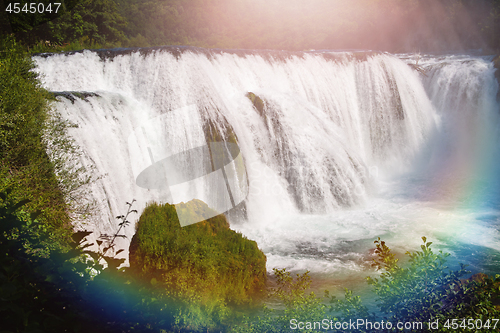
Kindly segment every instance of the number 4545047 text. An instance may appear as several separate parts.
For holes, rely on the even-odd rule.
[[[16,14],[21,12],[34,14],[37,13],[57,13],[62,3],[50,3],[46,4],[42,3],[25,3],[24,5],[20,3],[9,3],[6,9],[6,12],[12,13]]]

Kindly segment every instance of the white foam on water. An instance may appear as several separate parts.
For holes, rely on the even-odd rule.
[[[147,53],[133,52],[102,59],[94,51],[36,58],[37,69],[43,76],[43,86],[52,91],[80,91],[95,92],[100,96],[72,102],[59,96],[56,108],[64,117],[79,125],[70,132],[85,153],[83,162],[95,164],[97,173],[106,176],[94,185],[93,195],[104,205],[90,223],[94,231],[110,233],[116,228],[115,216],[124,213],[124,203],[134,198],[138,201],[135,207],[140,213],[148,201],[168,201],[163,193],[135,186],[134,163],[128,142],[129,136],[139,124],[174,111],[194,105],[201,117],[180,117],[171,125],[163,143],[178,150],[191,147],[188,143],[203,139],[201,131],[192,129],[203,119],[209,119],[223,127],[222,117],[231,126],[238,139],[248,177],[249,191],[246,201],[247,220],[231,220],[231,226],[257,242],[268,258],[267,269],[286,267],[295,271],[310,270],[317,273],[339,276],[365,274],[370,265],[373,240],[380,236],[399,252],[420,248],[420,236],[425,235],[443,249],[454,251],[453,245],[459,243],[472,244],[499,251],[495,216],[499,215],[494,204],[477,209],[461,204],[465,197],[455,198],[445,186],[435,186],[444,179],[456,185],[456,191],[468,192],[468,179],[476,180],[478,174],[489,174],[486,178],[497,183],[498,131],[498,103],[494,100],[498,88],[489,59],[469,56],[427,57],[418,64],[427,70],[426,77],[408,66],[413,60],[388,54],[368,55],[364,61],[357,60],[348,53],[309,53],[277,57],[265,52],[250,52],[244,55],[221,52],[187,50],[177,53],[164,49]],[[250,91],[263,100],[264,111],[260,114],[247,96]],[[482,191],[494,201],[496,194],[489,189]],[[127,237],[132,237],[134,228],[128,228]],[[450,165],[459,166],[458,170],[446,168]],[[485,214],[493,217],[484,221]],[[145,157],[148,149],[142,147]]]

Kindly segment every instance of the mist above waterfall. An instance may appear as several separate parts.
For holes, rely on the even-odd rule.
[[[428,57],[420,61],[427,74],[420,74],[406,63],[416,63],[410,55],[357,54],[337,52],[297,53],[275,52],[236,52],[167,47],[159,49],[98,52],[89,51],[35,57],[45,88],[54,91],[82,91],[95,93],[84,99],[58,97],[57,112],[79,126],[70,132],[84,152],[82,163],[94,165],[102,179],[93,185],[92,192],[100,204],[99,214],[88,221],[87,228],[108,233],[115,229],[115,217],[124,211],[125,202],[135,198],[140,212],[149,201],[177,203],[165,190],[141,187],[136,175],[148,166],[140,161],[149,158],[148,147],[160,146],[178,153],[207,143],[203,128],[211,122],[219,133],[234,133],[244,166],[247,188],[238,195],[245,201],[236,208],[244,213],[231,215],[231,225],[256,241],[268,257],[268,268],[283,267],[349,275],[366,267],[369,245],[377,235],[395,242],[396,248],[418,243],[420,235],[435,236],[444,248],[465,242],[474,224],[475,245],[497,250],[497,231],[493,232],[498,214],[491,185],[470,192],[470,184],[496,180],[498,151],[490,142],[498,142],[498,104],[495,97],[498,86],[493,77],[493,68],[488,59],[477,57]],[[156,133],[153,125],[147,134],[156,142],[132,149],[129,139],[145,123],[154,123],[156,118],[165,121],[162,133]],[[492,202],[479,212],[464,204],[465,199],[477,194]],[[190,195],[210,197],[210,188],[196,185]],[[249,91],[261,99],[262,111],[255,108],[248,96]],[[235,184],[243,178],[235,161],[232,176]],[[493,217],[493,222],[473,223],[485,214]],[[186,159],[178,168],[192,169],[196,167]]]

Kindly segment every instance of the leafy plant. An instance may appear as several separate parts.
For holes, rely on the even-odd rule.
[[[116,218],[121,221],[118,225],[119,227],[116,232],[112,235],[102,234],[96,242],[97,242],[99,249],[97,253],[92,252],[88,253],[94,260],[94,268],[98,268],[100,272],[105,267],[101,265],[101,260],[105,260],[107,267],[113,269],[117,269],[126,259],[118,259],[115,257],[124,251],[124,249],[115,250],[115,242],[117,238],[126,238],[126,236],[120,234],[123,228],[124,228],[130,224],[128,218],[131,213],[137,213],[137,210],[131,209],[135,199],[130,202],[125,202],[128,207],[126,214],[117,216]],[[112,252],[112,255],[108,254]]]
[[[381,312],[385,314],[385,319],[394,322],[430,322],[438,319],[442,325],[450,318],[465,318],[477,316],[495,318],[499,313],[492,303],[492,297],[495,293],[494,280],[490,278],[485,278],[480,281],[469,281],[460,279],[469,273],[462,264],[460,270],[452,271],[446,265],[448,253],[434,253],[430,247],[433,242],[427,242],[426,237],[422,237],[421,251],[405,252],[409,258],[408,265],[400,266],[391,251],[380,238],[375,241],[378,258],[374,260],[374,266],[383,271],[379,278],[367,278],[368,283],[373,286]],[[445,331],[446,327],[439,327]]]
[[[374,313],[370,313],[368,308],[364,305],[360,296],[354,296],[353,292],[345,287],[345,294],[343,300],[338,299],[334,296],[331,297],[330,302],[332,304],[330,307],[330,311],[335,314],[338,314],[339,320],[344,321],[363,319],[373,321],[377,319]]]
[[[307,293],[311,283],[311,278],[308,271],[302,274],[297,274],[295,278],[285,269],[279,269],[273,268],[274,274],[276,280],[277,288],[273,288],[269,294],[269,298],[279,300],[285,309],[273,309],[264,305],[261,311],[257,315],[252,318],[245,318],[242,323],[234,326],[233,331],[238,333],[261,332],[290,332],[290,326],[293,321],[301,322],[320,322],[327,317],[329,308],[324,302],[323,298],[319,297],[313,292]],[[318,332],[313,329],[305,329],[300,332]]]
[[[16,214],[23,206],[27,204],[27,200],[16,203],[10,199],[8,193],[1,193],[0,212],[0,288],[2,296],[0,300],[0,316],[10,319],[2,322],[2,329],[6,331],[19,332],[38,330],[56,332],[63,332],[74,324],[75,316],[79,310],[79,296],[89,277],[86,273],[86,265],[77,259],[81,253],[78,243],[70,243],[71,250],[55,249],[48,253],[44,251],[42,257],[37,250],[43,247],[42,241],[48,236],[42,232],[32,232],[33,228],[41,224],[37,219],[39,214],[30,214],[28,218],[20,219]],[[30,227],[25,226],[29,223]]]
[[[2,332],[96,332],[117,333],[133,329],[137,332],[150,332],[155,325],[166,319],[162,309],[154,306],[163,303],[154,301],[155,294],[135,280],[122,269],[115,268],[123,259],[111,260],[119,250],[111,256],[106,252],[96,253],[89,251],[90,243],[85,239],[92,233],[85,231],[80,231],[73,234],[68,248],[61,248],[43,252],[37,251],[43,247],[42,240],[48,237],[42,232],[32,232],[42,223],[38,220],[39,214],[22,214],[22,219],[18,215],[27,203],[27,199],[17,203],[6,193],[0,193],[0,317],[9,319],[2,321]],[[113,241],[127,224],[127,215],[120,216],[120,228],[105,246],[111,250],[114,246]],[[100,263],[102,257],[109,263],[105,270]],[[88,259],[89,254],[93,259]]]

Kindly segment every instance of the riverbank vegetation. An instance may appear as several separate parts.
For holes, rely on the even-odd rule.
[[[26,227],[39,225],[35,213],[29,216],[19,215],[24,203],[13,202],[6,193],[0,193],[0,316],[10,318],[2,323],[3,332],[159,332],[289,332],[291,328],[303,327],[303,332],[323,332],[326,326],[340,332],[372,332],[371,324],[423,323],[412,332],[470,332],[492,329],[498,325],[500,276],[493,278],[481,273],[465,280],[465,267],[453,271],[446,266],[447,254],[434,252],[424,236],[421,251],[407,252],[408,261],[401,265],[384,241],[376,240],[374,267],[382,272],[376,277],[368,277],[367,282],[372,285],[378,309],[366,307],[361,298],[346,290],[344,299],[337,299],[326,292],[323,298],[309,291],[312,280],[307,272],[294,277],[284,269],[274,269],[277,285],[268,292],[274,308],[258,303],[252,309],[234,306],[242,302],[248,304],[249,284],[226,277],[220,273],[242,274],[233,270],[239,267],[231,257],[236,253],[255,253],[253,263],[261,263],[263,256],[253,243],[229,232],[229,243],[217,237],[227,230],[227,222],[216,219],[201,223],[193,233],[185,234],[180,226],[164,221],[176,221],[171,206],[151,205],[141,219],[141,240],[136,239],[131,261],[131,268],[116,269],[121,261],[105,255],[106,249],[113,245],[100,240],[98,253],[89,251],[85,238],[90,233],[78,232],[73,234],[69,251],[54,250],[41,256],[36,251],[46,234]],[[337,326],[349,321],[357,323],[355,329]],[[120,217],[120,224],[127,225],[128,214]],[[98,258],[105,258],[109,265],[105,269]],[[169,251],[165,256],[157,255],[164,250],[163,244]],[[175,230],[163,229],[166,223]],[[255,286],[255,279],[245,279]],[[239,249],[231,253],[224,253],[229,249]],[[209,257],[226,257],[214,261]],[[251,265],[242,272],[253,271]],[[206,266],[205,259],[214,266]],[[475,318],[472,322],[463,318]]]
[[[40,84],[36,74],[32,71],[34,64],[22,46],[11,37],[0,41],[0,108],[0,191],[9,191],[10,199],[16,201],[29,200],[24,207],[32,212],[39,211],[38,220],[43,223],[39,226],[51,236],[46,245],[50,248],[53,241],[64,243],[64,238],[69,237],[70,223],[66,201],[59,185],[59,180],[55,173],[55,168],[47,153],[47,144],[43,137],[48,129],[51,96]]]
[[[272,290],[270,296],[277,298],[285,305],[285,309],[275,310],[264,307],[259,316],[248,318],[233,331],[241,333],[256,332],[288,332],[292,329],[302,328],[301,332],[321,332],[329,329],[339,332],[356,332],[391,331],[391,327],[398,331],[397,322],[411,325],[399,327],[412,332],[475,332],[483,330],[498,329],[498,317],[500,313],[500,274],[493,278],[483,274],[478,274],[467,279],[463,278],[469,273],[463,265],[457,270],[453,270],[446,266],[448,253],[434,253],[431,248],[432,243],[422,236],[421,251],[406,252],[408,261],[402,265],[383,240],[377,239],[373,266],[382,273],[377,277],[366,277],[367,281],[372,287],[377,303],[377,309],[367,307],[359,296],[354,296],[352,291],[346,289],[344,300],[330,297],[328,291],[323,298],[307,292],[312,281],[307,272],[294,278],[284,270],[274,270],[279,288]],[[350,324],[342,326],[343,322]]]

